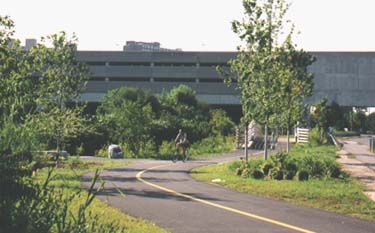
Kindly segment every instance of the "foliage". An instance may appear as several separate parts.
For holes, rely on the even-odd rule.
[[[22,117],[36,109],[36,97],[35,93],[37,88],[36,78],[33,76],[34,70],[32,55],[24,52],[18,40],[11,38],[14,32],[13,28],[15,23],[8,17],[0,17],[0,90],[1,88],[0,97],[0,112],[4,117],[4,115],[15,121],[22,121]]]
[[[198,147],[198,144],[192,146],[190,151],[193,156],[203,153],[215,153],[228,150],[226,140],[220,139],[214,142],[208,142],[211,149],[206,145],[208,141],[217,136],[220,138],[233,132],[234,123],[227,117],[225,112],[221,110],[212,110],[210,113],[207,106],[199,103],[196,98],[195,93],[192,89],[185,85],[179,85],[168,92],[164,92],[160,98],[155,97],[149,93],[139,89],[129,88],[121,88],[112,90],[104,97],[102,102],[97,111],[99,124],[102,125],[98,128],[103,135],[108,134],[109,140],[102,142],[101,146],[113,143],[122,144],[126,157],[148,157],[169,158],[174,151],[162,141],[170,141],[174,139],[179,129],[183,129],[187,133],[189,141],[193,143],[201,140],[207,137],[211,139],[205,139]],[[157,153],[162,145],[162,152]],[[201,146],[206,149],[196,149]]]
[[[299,120],[301,118],[304,98],[312,95],[313,87],[313,74],[307,71],[307,67],[311,65],[315,60],[313,56],[302,50],[296,50],[296,49],[291,40],[291,36],[289,36],[282,47],[278,48],[277,51],[280,61],[278,64],[280,65],[279,70],[279,91],[278,89],[279,96],[276,101],[279,106],[279,114],[275,115],[274,118],[279,125],[285,127],[287,131],[287,153],[290,149],[289,136],[289,131],[292,125],[296,124]]]
[[[108,158],[109,154],[108,156],[108,146],[106,146],[102,148],[95,151],[95,156],[97,157]]]
[[[0,149],[0,226],[1,230],[8,232],[81,232],[102,231],[103,227],[93,224],[87,225],[85,210],[93,198],[91,194],[87,197],[87,202],[81,206],[76,216],[71,213],[67,206],[73,200],[73,196],[67,197],[47,187],[50,176],[41,184],[35,182],[31,175],[44,166],[50,166],[48,156],[37,156],[32,154],[36,151],[45,149],[48,145],[51,135],[56,139],[58,151],[68,137],[75,137],[85,129],[84,120],[80,115],[80,108],[67,109],[63,107],[67,101],[71,101],[78,96],[88,75],[87,68],[82,64],[76,61],[76,39],[68,40],[64,32],[47,37],[52,43],[52,49],[40,44],[26,53],[22,48],[18,39],[12,39],[14,22],[8,17],[0,17]],[[71,165],[77,166],[78,162]],[[107,228],[114,230],[118,228]]]
[[[93,200],[98,190],[94,190],[94,186],[99,176],[98,170],[93,179],[92,184],[87,194],[85,202],[80,205],[76,214],[70,209],[70,203],[75,200],[77,196],[81,195],[80,192],[74,193],[67,196],[62,192],[48,185],[52,177],[52,170],[49,170],[47,177],[43,183],[39,183],[34,180],[29,179],[24,183],[23,192],[16,192],[11,195],[20,195],[16,200],[6,196],[2,196],[0,225],[2,230],[6,232],[96,232],[123,231],[113,223],[102,225],[97,224],[98,217],[91,212],[87,211],[87,209]],[[12,190],[6,190],[7,193]]]
[[[89,79],[89,73],[88,68],[84,63],[80,62],[76,59],[77,44],[78,40],[74,34],[71,39],[67,37],[66,33],[62,31],[61,33],[53,34],[41,39],[43,43],[52,43],[52,49],[43,44],[39,44],[31,50],[36,67],[36,71],[40,73],[38,80],[40,86],[39,90],[39,100],[44,108],[50,104],[60,107],[66,103],[79,97],[79,95],[83,89],[85,81]]]
[[[235,126],[232,120],[227,116],[225,111],[221,109],[214,109],[210,111],[210,120],[211,130],[214,134],[218,135],[223,136],[233,135]]]
[[[320,145],[327,144],[327,139],[325,135],[325,132],[323,131],[319,128],[315,127],[309,131],[308,139],[309,143],[310,144],[314,146],[318,146]]]
[[[193,142],[189,149],[188,147],[187,153],[189,154],[189,157],[200,157],[211,154],[215,154],[233,151],[235,147],[234,138],[232,137],[208,137],[194,143]]]
[[[206,166],[193,169],[191,173],[193,177],[201,181],[210,182],[214,179],[219,178],[222,180],[219,184],[231,189],[243,192],[285,201],[298,204],[326,210],[359,218],[367,219],[371,221],[375,221],[375,204],[368,196],[363,193],[365,187],[357,181],[341,174],[339,179],[333,179],[328,177],[323,179],[311,177],[307,177],[308,172],[303,170],[299,171],[299,176],[305,181],[291,180],[279,180],[259,179],[250,178],[244,179],[235,174],[235,169],[240,165],[241,161],[237,161],[228,163]],[[334,156],[334,147],[323,147],[317,148],[304,147],[297,149],[300,154],[300,150],[304,153],[316,153],[316,156],[324,156],[329,151],[329,156]],[[291,151],[293,154],[294,147]]]
[[[175,150],[176,150],[175,146],[175,142],[173,141],[163,141],[160,147],[159,146],[158,159],[172,159],[174,158]]]
[[[160,98],[160,101],[162,105],[162,113],[156,124],[158,131],[156,135],[164,140],[169,140],[175,137],[179,129],[183,129],[187,133],[188,137],[191,142],[196,141],[209,136],[210,135],[209,114],[208,108],[203,104],[198,102],[195,91],[185,85],[180,85],[173,88],[168,92],[164,92]]]
[[[245,18],[241,21],[236,21],[232,22],[232,29],[246,45],[243,48],[239,47],[240,52],[236,59],[229,61],[231,73],[227,73],[221,68],[221,72],[229,83],[234,77],[237,81],[241,94],[242,107],[244,115],[243,121],[248,124],[252,120],[265,125],[265,135],[268,135],[268,125],[271,123],[281,124],[289,129],[292,123],[296,122],[300,116],[301,107],[304,97],[311,95],[312,91],[312,75],[307,72],[307,68],[314,60],[312,56],[302,50],[296,50],[291,38],[294,30],[294,26],[290,26],[290,31],[285,38],[282,38],[283,24],[288,23],[284,18],[289,6],[284,0],[244,0],[243,5],[245,12]],[[264,155],[267,159],[267,146],[264,146]],[[282,41],[281,45],[278,44]]]
[[[318,178],[337,178],[342,175],[340,167],[335,159],[335,147],[320,146],[320,147],[308,145],[299,145],[294,147],[290,153],[281,152],[270,157],[270,160],[257,159],[253,159],[249,161],[248,165],[244,164],[236,164],[236,174],[245,177],[251,173],[253,178],[263,178],[262,173],[267,179],[276,180],[292,180],[296,178],[300,180],[308,179],[309,177]],[[241,175],[247,167],[247,174]]]
[[[145,95],[136,94],[135,90],[130,88],[121,88],[117,90],[110,91],[108,95],[104,99],[100,108],[98,111],[101,116],[101,121],[107,126],[111,143],[121,144],[120,143],[126,144],[126,146],[132,154],[138,156],[140,151],[145,149],[147,142],[152,139],[152,135],[150,134],[154,117],[154,113],[150,104],[146,102]],[[120,98],[124,96],[128,98]]]
[[[67,161],[62,162],[59,167],[54,169],[54,174],[51,178],[47,188],[54,189],[56,193],[62,193],[66,197],[70,197],[75,194],[73,201],[68,204],[68,208],[77,219],[80,206],[85,204],[89,194],[86,190],[82,188],[81,175],[90,171],[93,172],[97,169],[107,169],[113,167],[125,166],[127,164],[120,161],[106,160],[108,161],[98,160],[83,160],[75,158],[72,158]],[[93,230],[92,232],[121,232],[121,228],[125,232],[141,232],[145,233],[152,232],[166,232],[152,223],[149,223],[132,217],[123,213],[119,210],[111,206],[97,198],[94,198],[86,210],[87,217],[86,219],[88,224],[98,225],[97,230]],[[48,174],[48,169],[41,169],[36,175],[37,182],[43,182]],[[118,230],[107,227],[106,226],[113,224],[118,228]],[[88,214],[92,212],[92,217]],[[75,168],[72,169],[72,164]],[[62,217],[60,217],[61,222]],[[72,232],[77,232],[73,230]]]
[[[88,123],[88,119],[82,116],[82,108],[77,107],[72,109],[61,109],[58,107],[53,107],[47,112],[40,112],[32,117],[31,122],[40,134],[48,138],[53,141],[58,149],[61,149],[61,145],[65,145],[69,139],[76,138],[85,133],[89,132],[93,132],[93,130]]]

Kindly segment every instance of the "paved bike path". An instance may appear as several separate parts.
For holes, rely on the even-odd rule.
[[[158,225],[176,233],[221,232],[225,233],[238,232],[358,232],[375,232],[375,223],[357,219],[328,212],[253,195],[236,192],[220,186],[198,182],[191,178],[188,171],[195,167],[239,158],[241,151],[221,157],[211,159],[172,163],[171,161],[135,161],[129,166],[102,171],[101,175],[106,183],[105,188],[97,197],[118,208],[125,213],[154,222]],[[83,177],[85,187],[89,185],[89,174]]]

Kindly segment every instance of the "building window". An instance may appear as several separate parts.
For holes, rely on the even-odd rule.
[[[154,82],[194,82],[197,80],[194,78],[154,78]]]

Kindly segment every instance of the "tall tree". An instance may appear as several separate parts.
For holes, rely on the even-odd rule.
[[[89,74],[87,66],[76,59],[77,43],[77,39],[75,35],[70,38],[68,38],[65,32],[62,32],[42,38],[42,42],[51,44],[53,47],[48,47],[44,44],[40,44],[30,51],[34,59],[34,64],[36,64],[36,69],[39,74],[38,80],[39,84],[38,93],[38,103],[41,107],[45,118],[49,118],[53,131],[49,131],[56,140],[56,144],[58,155],[66,139],[71,136],[70,133],[78,131],[75,129],[84,129],[85,119],[79,116],[82,111],[82,107],[73,111],[65,110],[65,103],[77,100],[85,85],[85,81],[89,79]],[[71,128],[68,130],[64,129],[68,124]],[[75,121],[67,124],[68,120]]]
[[[15,23],[7,16],[3,17],[0,16],[0,94],[0,112],[2,117],[9,117],[11,120],[20,122],[24,116],[36,106],[35,102],[36,96],[35,92],[37,88],[34,72],[34,66],[32,62],[32,58],[29,53],[25,53],[22,48],[19,40],[12,38],[14,32],[13,28]]]
[[[285,127],[287,131],[287,153],[290,149],[289,131],[292,125],[294,125],[300,119],[303,105],[304,98],[312,95],[313,87],[313,74],[307,71],[307,67],[312,64],[315,60],[313,56],[302,50],[297,50],[291,40],[291,36],[290,34],[284,44],[279,48],[276,51],[278,57],[279,73],[278,71],[279,91],[279,98],[275,101],[279,107],[280,113],[277,117],[281,119],[280,124]]]
[[[241,21],[234,21],[232,24],[232,30],[246,43],[245,47],[239,47],[240,52],[236,59],[230,61],[231,72],[237,75],[238,86],[241,91],[241,99],[245,123],[247,124],[253,119],[265,125],[265,135],[264,158],[267,159],[267,145],[268,125],[270,121],[270,117],[277,112],[276,100],[279,98],[278,87],[278,77],[280,71],[277,63],[276,49],[281,38],[284,21],[284,17],[288,7],[284,0],[243,0],[243,6],[245,10],[245,18]]]

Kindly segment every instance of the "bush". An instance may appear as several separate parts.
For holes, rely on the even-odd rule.
[[[276,180],[282,180],[284,176],[284,174],[282,170],[279,169],[281,168],[275,167],[271,169],[270,168],[269,174],[270,178]]]
[[[317,146],[327,144],[328,141],[326,137],[324,132],[318,128],[317,127],[310,130],[308,138],[309,144],[314,145],[312,146]]]
[[[200,141],[191,144],[190,148],[188,148],[188,153],[192,156],[196,156],[204,154],[207,154],[220,153],[232,151],[235,147],[234,138],[232,137],[207,137],[209,138],[205,138]]]
[[[259,158],[257,159],[251,159],[249,162],[249,168],[251,171],[258,170],[262,170],[263,165],[265,162],[265,160]]]
[[[326,177],[331,178],[338,178],[342,175],[340,167],[336,160],[335,153],[335,147],[331,146],[321,146],[317,147],[309,145],[298,145],[292,148],[294,149],[288,154],[283,152],[270,157],[270,159],[266,161],[262,159],[253,159],[249,161],[248,167],[246,167],[245,161],[235,163],[230,165],[230,169],[237,172],[236,174],[246,178],[250,175],[255,178],[259,179],[265,176],[269,179],[282,180],[282,179],[291,180],[298,176],[298,180],[306,180],[311,177],[320,178]]]
[[[252,172],[252,177],[256,179],[262,179],[264,176],[264,174],[262,170],[257,169],[253,171]]]
[[[105,148],[109,148],[107,146],[103,148],[96,151],[95,154],[96,157],[108,158],[108,149]]]
[[[251,174],[251,172],[249,168],[245,168],[245,170],[244,168],[241,174],[241,177],[244,178],[249,178]]]
[[[240,162],[236,164],[239,164],[239,167],[236,168],[236,175],[241,176],[243,172],[247,166],[246,167],[246,162],[244,160],[240,160],[242,161],[238,161]]]
[[[264,175],[268,175],[269,174],[269,170],[273,168],[275,165],[273,161],[269,160],[265,161],[262,167],[262,170]]]
[[[235,161],[231,163],[229,163],[228,168],[230,171],[235,171],[240,167],[243,162],[242,160],[240,161]]]
[[[284,175],[284,179],[289,180],[293,180],[294,176],[295,178],[296,172],[297,171],[285,171]]]
[[[173,158],[174,157],[175,149],[175,143],[172,141],[163,141],[160,147],[159,146],[159,150],[157,158],[160,159],[164,159],[168,160]]]
[[[97,223],[99,217],[88,210],[95,196],[97,191],[94,191],[94,185],[100,176],[97,170],[96,172],[91,187],[87,195],[83,196],[81,192],[73,192],[75,193],[67,196],[62,189],[58,189],[49,185],[52,178],[53,169],[50,169],[45,182],[39,182],[35,179],[25,179],[22,184],[22,191],[15,193],[10,189],[0,192],[2,200],[0,204],[1,210],[0,226],[1,232],[78,232],[82,233],[97,232],[122,232],[125,230],[117,227],[115,223],[99,225]],[[84,198],[86,200],[77,210],[74,202],[78,199]]]
[[[309,179],[309,173],[307,171],[303,170],[302,170],[298,172],[298,180],[301,181],[305,181]]]
[[[335,163],[331,163],[326,167],[328,168],[327,171],[327,176],[330,177],[335,178],[339,178],[341,174],[341,169],[339,164]]]

